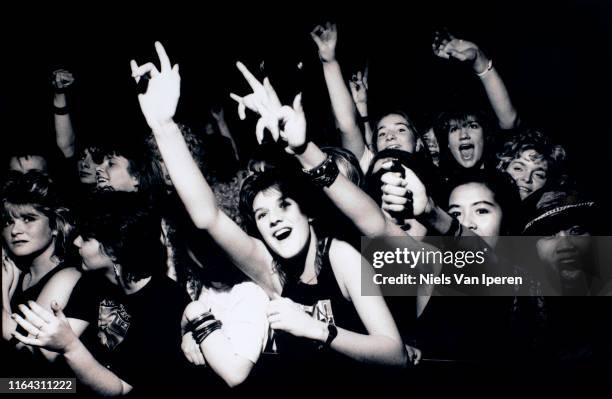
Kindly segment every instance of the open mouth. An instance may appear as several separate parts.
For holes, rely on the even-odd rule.
[[[469,160],[473,159],[474,155],[474,144],[468,143],[470,144],[460,144],[459,149],[460,155],[463,160]]]
[[[518,186],[519,190],[520,191],[528,194],[532,192],[532,189],[528,187],[522,186]]]
[[[101,176],[97,175],[96,178],[96,183],[101,186],[104,186],[108,184],[108,179],[105,178]]]
[[[384,149],[401,149],[401,145],[399,144],[394,144],[392,145],[388,146]]]
[[[273,233],[274,238],[275,238],[280,241],[281,241],[287,238],[291,233],[292,229],[288,227],[283,227],[285,228],[282,228]]]

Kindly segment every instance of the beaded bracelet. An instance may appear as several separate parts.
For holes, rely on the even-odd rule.
[[[333,160],[331,156],[328,155],[326,159],[322,163],[316,167],[311,169],[303,169],[303,171],[310,179],[313,184],[318,187],[328,187],[332,185],[338,176],[339,170],[336,164]]]

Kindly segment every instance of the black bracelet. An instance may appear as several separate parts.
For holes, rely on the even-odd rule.
[[[291,147],[292,152],[297,155],[301,155],[305,152],[308,145],[308,142],[305,142],[305,143],[297,147]]]
[[[188,322],[185,329],[187,331],[193,331],[205,323],[210,320],[214,320],[214,315],[210,312],[206,312],[193,320]]]
[[[338,176],[339,170],[336,164],[333,160],[331,156],[328,155],[326,159],[322,163],[316,167],[312,169],[303,169],[303,171],[310,179],[313,184],[318,187],[322,188],[331,186],[334,182]]]
[[[369,116],[359,116],[358,120],[363,124],[368,123],[369,121]]]
[[[206,326],[206,327],[196,331],[193,333],[195,341],[199,345],[213,332],[217,330],[222,328],[222,323],[220,320],[216,320],[211,323]]]
[[[67,106],[61,107],[53,106],[53,110],[55,115],[65,115],[69,113],[69,109]]]

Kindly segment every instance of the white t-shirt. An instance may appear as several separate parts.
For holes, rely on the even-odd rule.
[[[366,174],[369,168],[371,162],[374,157],[374,153],[366,146],[362,155],[359,161],[360,166],[364,174]]]
[[[221,331],[232,343],[234,353],[255,363],[264,349],[268,338],[268,322],[266,314],[269,298],[262,288],[252,282],[244,282],[236,285],[227,291],[220,291],[204,287],[198,300],[210,306],[215,318],[223,323]]]

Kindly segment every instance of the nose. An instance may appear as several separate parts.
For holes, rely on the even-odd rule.
[[[269,216],[270,226],[273,227],[277,225],[282,219],[282,218],[279,211],[277,210],[271,210],[269,214]]]
[[[23,233],[24,232],[23,223],[18,220],[15,220],[12,225],[10,232],[11,232],[11,236],[15,237],[16,236]]]
[[[467,215],[465,216],[461,215],[458,219],[459,219],[459,222],[470,230],[474,231],[477,230],[477,226],[474,222],[474,218],[471,217]]]
[[[467,140],[470,138],[469,129],[465,126],[461,128],[460,133],[460,139],[463,140]]]
[[[79,235],[73,242],[73,243],[77,248],[81,248],[82,244],[83,244],[83,240],[81,236]]]

